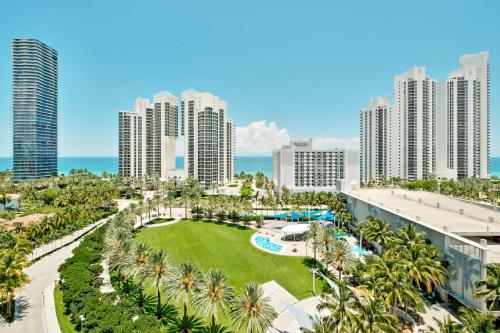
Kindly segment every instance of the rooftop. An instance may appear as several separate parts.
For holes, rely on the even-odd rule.
[[[457,235],[480,245],[480,239],[486,239],[489,252],[488,261],[493,262],[500,262],[500,244],[493,241],[493,236],[500,236],[500,208],[451,197],[423,191],[412,191],[400,189],[368,189],[364,188],[357,191],[352,191],[348,194],[375,205],[392,211],[431,227],[436,230]]]

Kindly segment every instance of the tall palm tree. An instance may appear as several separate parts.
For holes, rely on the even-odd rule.
[[[432,291],[433,285],[442,285],[447,274],[446,269],[442,266],[440,261],[433,258],[431,252],[428,250],[430,246],[426,244],[423,246],[414,246],[403,252],[403,259],[401,263],[405,268],[410,276],[411,282],[418,286],[424,285],[428,294]]]
[[[161,298],[161,290],[164,285],[169,282],[175,272],[175,268],[172,259],[168,256],[166,252],[162,251],[158,252],[154,252],[149,256],[144,272],[144,278],[146,282],[150,284],[155,288],[157,295],[157,299],[156,314],[158,319],[162,319]]]
[[[494,308],[500,301],[500,265],[496,264],[488,264],[487,267],[487,275],[485,279],[478,280],[476,283],[477,290],[473,293],[474,297],[485,297],[487,301],[491,301],[489,308],[490,310]]]
[[[245,287],[242,297],[237,297],[232,307],[230,312],[233,324],[239,332],[256,333],[263,333],[271,326],[273,321],[277,316],[277,314],[273,307],[269,304],[269,298],[265,297],[264,296],[262,287],[255,283],[248,283]]]
[[[165,286],[166,295],[168,299],[172,301],[176,304],[182,302],[183,306],[183,333],[188,333],[188,322],[187,307],[191,296],[199,291],[200,277],[200,271],[190,262],[182,262],[179,266],[175,273]]]
[[[199,291],[194,297],[193,301],[194,307],[196,311],[211,319],[211,324],[210,329],[211,333],[216,333],[217,326],[215,321],[219,320],[220,316],[226,313],[226,311],[232,303],[234,298],[234,288],[227,284],[227,278],[221,270],[214,270],[210,269],[205,275]]]
[[[326,254],[326,262],[332,262],[335,268],[339,273],[339,280],[342,281],[342,272],[352,272],[355,268],[358,261],[354,255],[350,246],[347,242],[340,240],[335,240],[332,244],[332,246]]]
[[[358,329],[360,333],[374,333],[378,332],[397,333],[397,317],[387,312],[386,306],[380,298],[373,297],[368,297],[359,298],[355,308],[359,318]]]
[[[172,218],[172,209],[176,203],[176,198],[169,192],[167,197],[163,199],[163,205],[169,208],[169,218]]]
[[[411,283],[410,278],[406,271],[397,266],[386,253],[383,257],[375,257],[370,261],[370,265],[368,267],[369,273],[372,277],[373,281],[368,281],[371,285],[366,287],[371,290],[371,291],[382,298],[386,304],[393,307],[404,306],[406,312],[406,310],[408,305],[414,306],[417,310],[423,308],[423,302],[415,287]]]
[[[442,320],[440,320],[435,317],[433,317],[434,320],[437,326],[437,328],[432,327],[428,327],[429,331],[435,333],[463,333],[463,325],[460,323],[453,321],[453,320],[449,314]]]
[[[137,204],[133,207],[132,206],[132,211],[136,216],[140,218],[140,225],[142,228],[143,223],[143,219],[144,209],[145,211],[144,206],[142,202]]]
[[[135,243],[129,253],[125,259],[124,268],[124,273],[129,277],[137,281],[138,283],[139,297],[138,299],[139,303],[138,305],[141,309],[144,305],[143,290],[143,277],[149,258],[151,254],[151,249],[147,244],[143,243]]]
[[[460,308],[459,311],[460,316],[459,318],[464,328],[467,333],[486,333],[495,332],[494,323],[497,317],[493,315],[488,311],[484,312],[480,312],[473,310],[465,308]]]
[[[0,256],[0,295],[4,298],[7,305],[7,313],[11,318],[13,314],[13,308],[16,291],[29,281],[27,274],[23,272],[23,268],[28,267],[28,261],[26,256],[24,253],[14,250],[4,250]],[[0,301],[2,301],[1,297]]]
[[[334,238],[333,240],[332,234],[332,230],[326,226],[322,228],[319,235],[318,244],[321,251],[323,252],[325,261],[325,267],[327,267],[328,263],[326,255],[330,249],[333,244]]]
[[[152,199],[147,199],[145,202],[145,209],[147,210],[148,216],[148,223],[151,223],[151,213],[156,207],[156,202]]]
[[[357,301],[356,296],[353,291],[349,288],[345,282],[340,281],[339,285],[339,290],[328,294],[324,294],[321,296],[321,300],[317,307],[318,311],[328,310],[332,321],[335,326],[335,332],[352,332],[358,323],[359,319],[357,315],[356,308]]]
[[[385,248],[387,245],[394,237],[393,233],[390,230],[389,224],[376,217],[369,216],[366,221],[360,224],[358,228],[363,237],[369,241],[373,241]]]
[[[306,242],[311,242],[313,247],[313,253],[314,259],[316,262],[317,258],[317,247],[319,242],[319,238],[321,233],[321,227],[318,221],[312,221],[309,225],[308,229],[305,234],[305,238]]]

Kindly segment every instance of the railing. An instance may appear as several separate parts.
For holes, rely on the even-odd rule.
[[[33,261],[37,259],[55,251],[71,243],[85,235],[91,231],[112,219],[114,215],[104,218],[89,225],[70,234],[46,244],[44,244],[34,249],[28,256],[29,261]]]

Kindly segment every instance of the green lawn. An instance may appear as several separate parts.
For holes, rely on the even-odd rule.
[[[295,257],[275,255],[262,251],[253,246],[250,239],[255,230],[245,229],[225,223],[213,223],[198,221],[183,221],[169,226],[142,229],[136,236],[137,241],[146,243],[158,250],[162,249],[169,253],[178,263],[184,261],[193,261],[203,272],[211,268],[218,268],[224,271],[230,282],[237,290],[241,290],[245,284],[252,281],[262,283],[274,280],[296,297],[300,299],[312,296],[312,275],[304,263],[305,257]],[[316,283],[316,293],[321,292],[324,283],[318,279]]]
[[[62,293],[58,286],[54,289],[54,299],[56,314],[60,328],[62,333],[77,333],[75,327],[71,322],[68,316],[64,314],[65,309],[62,300]]]

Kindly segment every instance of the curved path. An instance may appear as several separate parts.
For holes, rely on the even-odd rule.
[[[13,333],[27,333],[36,332],[57,333],[61,332],[58,323],[54,306],[53,294],[55,283],[59,279],[58,271],[58,267],[68,258],[72,256],[72,250],[80,244],[81,238],[41,258],[25,270],[29,277],[30,281],[21,291],[17,297],[19,306],[17,311],[18,315],[18,319],[9,325],[0,319],[0,332]],[[118,205],[120,210],[129,205],[132,201],[119,200]],[[105,223],[111,219],[111,216],[94,223],[95,226]],[[81,229],[73,233],[82,235]]]

